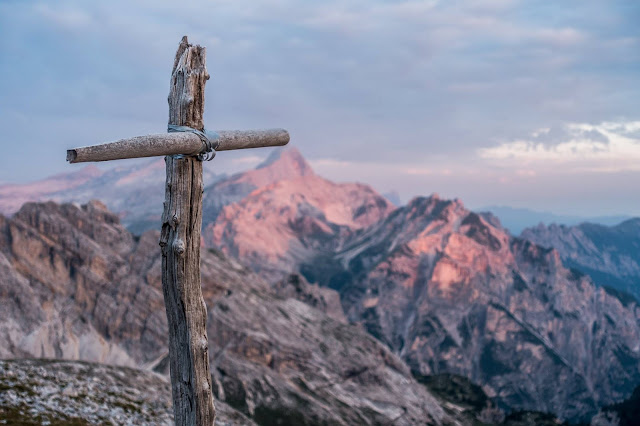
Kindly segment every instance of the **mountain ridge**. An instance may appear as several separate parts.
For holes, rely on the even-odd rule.
[[[628,215],[612,215],[590,216],[564,215],[524,208],[517,208],[501,205],[494,205],[473,209],[477,213],[490,212],[499,217],[504,227],[509,229],[513,236],[520,235],[524,229],[534,227],[541,223],[548,225],[554,224],[572,226],[578,225],[582,223],[594,223],[609,226],[613,226],[633,217]]]

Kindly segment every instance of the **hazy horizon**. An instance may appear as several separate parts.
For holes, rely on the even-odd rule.
[[[510,230],[516,235],[526,226],[535,226],[540,222],[547,224],[555,223],[573,225],[586,221],[590,221],[610,226],[615,225],[627,219],[640,216],[621,212],[603,215],[584,213],[577,213],[541,209],[534,206],[517,206],[502,204],[470,204],[459,197],[451,196],[435,191],[426,193],[414,194],[408,197],[400,197],[397,190],[393,188],[386,192],[374,187],[379,193],[388,198],[392,194],[398,195],[400,206],[405,205],[416,197],[426,197],[436,194],[441,198],[450,199],[458,198],[468,209],[478,212],[490,211],[498,216],[506,227],[510,223],[518,222],[518,225],[511,225]],[[229,152],[217,153],[227,157],[219,163],[221,167],[216,167],[214,163],[205,162],[205,167],[214,167],[214,173],[224,176],[231,176],[237,173],[242,173],[259,166],[269,158],[273,150],[260,150],[260,152],[268,154],[264,156],[255,155],[251,156]],[[84,163],[71,165],[72,169],[44,177],[36,182],[81,171],[87,168],[96,167],[105,172],[145,166],[159,160],[159,158],[142,158],[144,159],[124,160],[118,162]],[[310,161],[310,165],[316,173],[326,178],[330,178],[317,170],[318,162]],[[525,213],[526,217],[519,218],[515,216],[519,212]],[[10,182],[0,182],[0,186],[17,184]],[[289,146],[280,150],[297,149],[297,147]],[[367,184],[368,182],[356,179],[352,181]],[[339,180],[336,182],[349,182]],[[205,181],[205,187],[209,184]]]

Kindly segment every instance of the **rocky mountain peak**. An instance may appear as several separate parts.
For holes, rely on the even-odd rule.
[[[276,150],[261,164],[256,169],[236,175],[235,179],[230,180],[234,183],[249,183],[257,187],[260,187],[278,181],[295,179],[300,177],[315,176],[311,167],[296,148],[281,148]]]
[[[461,217],[469,213],[465,208],[462,202],[458,199],[451,200],[443,199],[436,193],[428,197],[415,197],[408,203],[405,209],[406,219],[411,221],[420,220],[429,220],[438,219],[450,222],[454,222]]]
[[[311,167],[296,147],[285,147],[276,149],[268,156],[266,160],[256,167],[256,169],[272,168],[273,169],[284,169],[295,176],[301,176],[314,173]]]
[[[391,203],[368,186],[354,183],[336,184],[314,174],[291,179],[278,181],[254,190],[242,199],[222,207],[215,221],[206,227],[203,234],[207,245],[221,248],[225,253],[243,258],[253,267],[263,273],[274,269],[279,270],[274,277],[285,271],[295,270],[296,265],[318,251],[340,246],[348,236],[386,217],[394,208]]]

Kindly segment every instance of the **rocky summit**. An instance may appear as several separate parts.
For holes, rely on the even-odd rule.
[[[336,294],[310,285],[301,278],[287,279],[273,287],[241,265],[216,251],[203,251],[202,264],[203,294],[209,310],[208,329],[214,394],[218,399],[260,424],[332,425],[373,424],[419,425],[424,424],[467,424],[454,409],[447,408],[422,385],[415,380],[406,364],[388,348],[356,325],[346,324]],[[167,374],[167,325],[162,301],[160,257],[157,232],[150,231],[136,238],[119,224],[118,218],[97,201],[82,206],[27,203],[13,218],[0,220],[0,301],[0,358],[43,357],[96,362],[154,370],[162,374]]]
[[[223,207],[210,225],[206,226],[203,234],[206,245],[220,248],[227,254],[243,260],[264,276],[275,280],[281,272],[291,270],[321,253],[332,253],[339,249],[347,237],[387,216],[395,207],[387,200],[367,185],[347,183],[337,184],[315,175],[296,150],[289,150],[265,167],[253,172],[258,173],[286,168],[291,163],[297,165],[291,169],[305,172],[286,175],[276,182],[265,185],[247,194],[240,200]],[[244,183],[252,176],[251,172],[239,177]]]

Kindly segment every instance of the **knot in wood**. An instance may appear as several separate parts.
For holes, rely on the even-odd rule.
[[[179,218],[175,213],[172,217],[172,222],[174,226],[176,226],[180,223],[180,219]]]
[[[185,252],[185,245],[184,241],[180,239],[176,239],[173,243],[173,248],[176,254],[181,255]]]
[[[184,107],[188,107],[194,103],[194,97],[192,96],[187,96],[182,99],[183,108]]]

